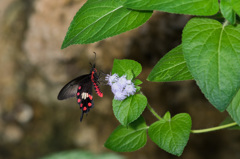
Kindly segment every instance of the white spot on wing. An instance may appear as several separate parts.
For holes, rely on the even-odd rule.
[[[80,95],[82,95],[82,99],[84,99],[84,100],[88,97],[88,93],[84,92]]]

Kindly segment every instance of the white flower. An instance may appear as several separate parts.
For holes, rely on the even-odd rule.
[[[130,84],[133,82],[131,80],[126,80],[128,81],[125,83]]]
[[[124,88],[127,84],[128,79],[127,81],[126,76],[127,75],[125,75],[121,76],[118,80],[117,83]]]
[[[133,95],[136,91],[136,89],[133,83],[130,84],[125,87],[125,92],[126,92],[128,96]]]
[[[128,95],[124,92],[116,92],[114,95],[114,99],[117,100],[121,100],[121,101],[125,99],[127,96]]]
[[[123,91],[123,87],[117,83],[113,83],[111,87],[111,89],[114,94],[118,92],[122,92]]]
[[[112,74],[114,75],[107,75],[105,79],[111,87],[111,89],[114,95],[114,99],[119,100],[123,100],[129,96],[132,95],[134,95],[136,91],[135,85],[133,84],[131,80],[127,80],[126,77],[126,75],[124,75],[120,77],[116,74]]]
[[[112,86],[112,84],[118,81],[118,75],[116,74],[112,74],[114,75],[107,74],[107,76],[105,78],[106,82],[107,81],[109,82],[107,84],[111,86]]]

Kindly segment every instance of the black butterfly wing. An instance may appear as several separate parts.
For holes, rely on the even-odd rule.
[[[85,84],[81,84],[78,86],[77,95],[76,93],[77,97],[77,101],[81,110],[82,110],[82,115],[81,113],[80,121],[82,121],[84,113],[88,113],[93,106],[94,106],[92,92],[92,83],[89,75],[89,80],[85,82],[83,83]]]
[[[90,77],[90,75],[88,74],[84,75],[83,75],[76,78],[67,83],[60,91],[57,98],[59,99],[57,100],[63,100],[71,97],[75,97],[78,89],[79,85],[84,85],[84,83],[88,82]]]

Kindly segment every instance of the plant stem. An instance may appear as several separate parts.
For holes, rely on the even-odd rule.
[[[149,104],[150,103],[147,103],[147,107],[150,111],[157,119],[161,120],[162,119],[156,112]],[[140,90],[140,94],[145,95],[141,92]]]
[[[157,119],[161,120],[162,119],[155,111],[147,102],[147,107],[150,111]]]
[[[231,127],[237,125],[237,123],[235,122],[228,124],[215,127],[205,129],[195,130],[191,130],[191,133],[204,133],[213,131],[220,130],[222,129]]]

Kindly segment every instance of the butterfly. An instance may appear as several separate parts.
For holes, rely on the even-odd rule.
[[[63,100],[71,97],[75,97],[77,98],[77,102],[82,112],[80,119],[80,121],[82,121],[84,114],[89,112],[91,108],[93,108],[94,105],[92,93],[92,87],[93,85],[96,92],[99,97],[103,97],[103,93],[101,92],[99,86],[97,85],[101,82],[98,81],[99,77],[99,76],[97,73],[97,69],[95,68],[95,64],[93,64],[89,74],[82,75],[72,80],[65,85],[60,91],[57,98],[59,99],[57,100]]]

